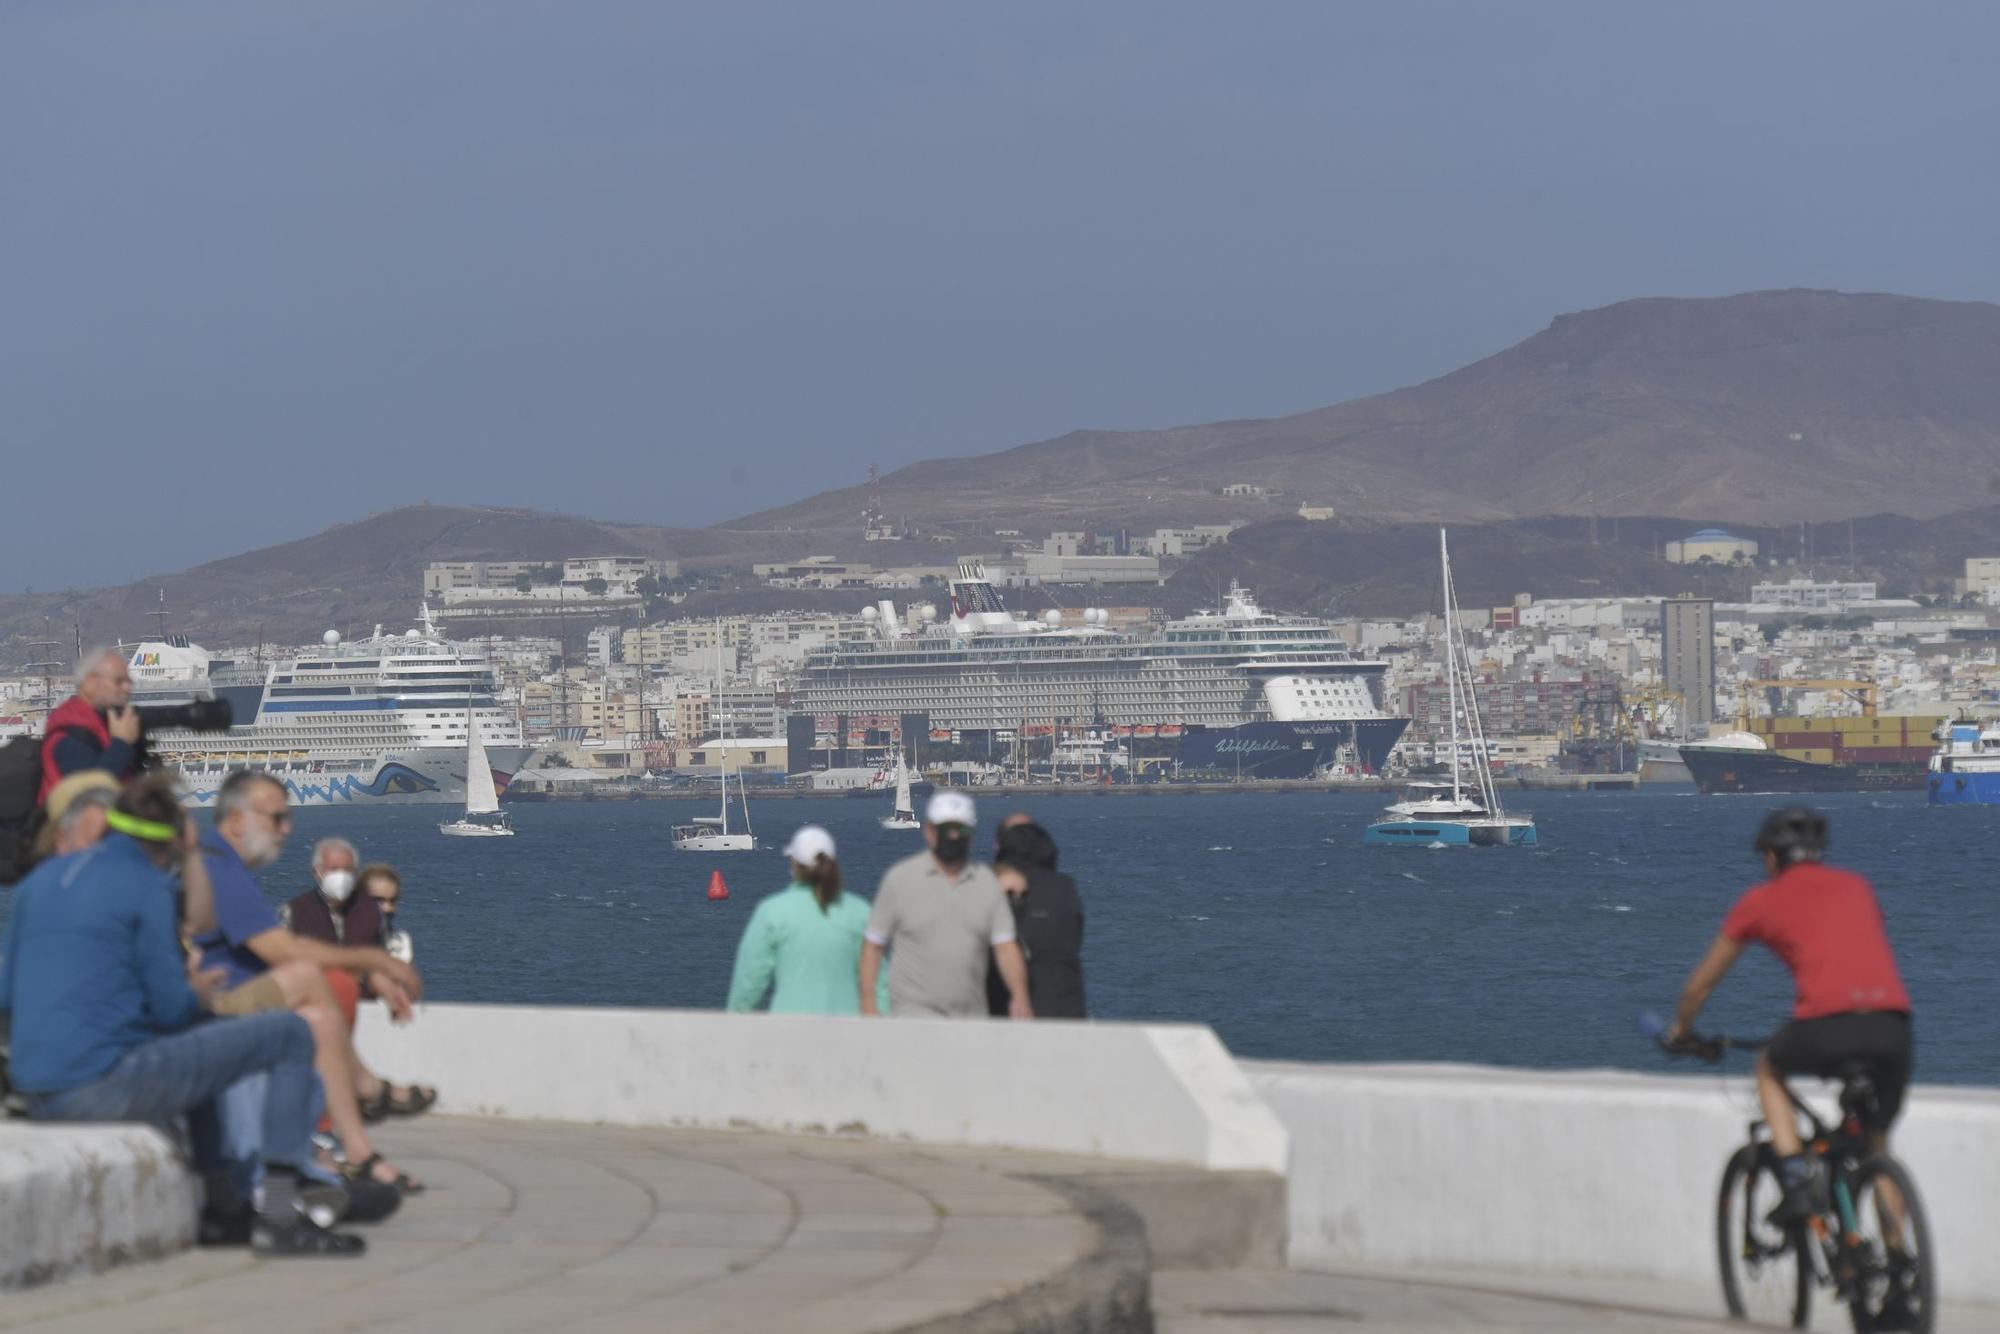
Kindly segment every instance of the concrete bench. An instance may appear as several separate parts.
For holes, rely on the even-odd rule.
[[[151,1127],[130,1124],[52,1125],[0,1119],[0,1290],[40,1283],[77,1272],[96,1271],[129,1260],[162,1256],[191,1246],[195,1232],[200,1187],[169,1140]]]

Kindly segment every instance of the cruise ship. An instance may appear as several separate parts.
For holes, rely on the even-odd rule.
[[[1409,722],[1382,707],[1382,680],[1388,664],[1356,658],[1325,621],[1264,611],[1248,590],[1232,585],[1221,609],[1169,622],[1159,634],[1140,636],[1112,630],[1102,609],[1083,609],[1070,625],[1058,610],[1027,621],[1012,615],[978,565],[962,562],[950,587],[949,615],[920,604],[906,622],[888,600],[863,611],[871,636],[816,651],[805,659],[793,711],[823,720],[925,716],[932,732],[1032,735],[1056,727],[1093,727],[1138,737],[1178,737],[1179,769],[1253,778],[1294,778],[1379,771]]]
[[[209,806],[226,775],[240,767],[267,773],[285,785],[295,805],[454,804],[465,801],[468,716],[476,725],[499,791],[529,758],[517,717],[498,703],[493,668],[484,657],[450,644],[437,633],[426,611],[418,629],[345,643],[331,630],[319,650],[260,664],[219,657],[179,636],[141,642],[128,653],[136,705],[166,705],[201,699],[227,699],[238,723],[222,734],[167,730],[148,736],[149,749],[162,767],[178,774],[188,803]]]

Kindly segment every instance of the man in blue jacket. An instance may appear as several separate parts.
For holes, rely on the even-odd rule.
[[[308,1024],[293,1012],[207,1022],[220,975],[204,971],[180,949],[175,888],[170,870],[196,838],[193,824],[181,814],[167,785],[141,782],[128,788],[106,820],[112,833],[92,848],[45,862],[17,886],[0,953],[0,1013],[11,1017],[10,1080],[34,1119],[56,1121],[145,1121],[165,1126],[249,1074],[269,1073],[261,1142],[265,1171],[252,1247],[265,1254],[359,1254],[363,1240],[323,1228],[300,1208],[301,1168],[309,1162],[314,1043]]]

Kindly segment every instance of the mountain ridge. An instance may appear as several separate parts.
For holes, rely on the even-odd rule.
[[[1751,524],[1861,517],[1888,509],[1921,517],[1961,508],[1966,477],[1984,494],[2000,494],[2000,305],[1885,294],[1780,289],[1721,297],[1645,297],[1556,316],[1544,330],[1465,366],[1419,383],[1279,418],[1246,418],[1144,431],[1080,430],[975,458],[921,460],[881,479],[886,509],[945,529],[984,516],[1011,525],[1067,526],[1092,513],[1110,527],[1268,517],[1271,507],[1214,494],[1231,480],[1265,486],[1289,500],[1404,519],[1487,520],[1552,514],[1659,515]],[[856,523],[867,492],[856,486],[734,520],[728,527],[833,527]]]

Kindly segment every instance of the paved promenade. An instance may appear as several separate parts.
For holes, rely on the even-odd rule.
[[[1064,1186],[1065,1177],[1147,1179],[1148,1168],[1090,1159],[754,1133],[642,1130],[433,1117],[387,1130],[387,1151],[432,1187],[390,1222],[366,1229],[371,1251],[363,1261],[256,1261],[243,1250],[202,1251],[0,1297],[0,1328],[48,1334],[180,1330],[235,1334],[287,1331],[517,1331],[740,1330],[837,1334],[860,1331],[1066,1329],[1083,1301],[1098,1328],[1128,1328],[1146,1293],[1146,1254],[1120,1249],[1119,1229]],[[1492,1276],[1292,1273],[1263,1269],[1163,1269],[1150,1276],[1160,1334],[1311,1334],[1367,1327],[1388,1331],[1613,1329],[1641,1333],[1715,1329],[1713,1293],[1600,1284],[1515,1292]],[[1996,1312],[1944,1325],[1945,1329],[2000,1330]],[[1831,1309],[1815,1326],[1845,1328]]]

